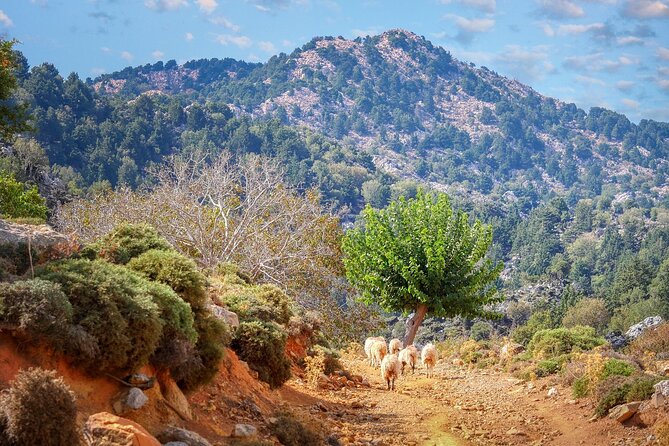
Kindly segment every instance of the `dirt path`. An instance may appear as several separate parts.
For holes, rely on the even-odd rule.
[[[343,445],[467,446],[482,445],[550,445],[559,446],[640,445],[651,444],[646,440],[650,432],[636,427],[625,427],[610,419],[589,421],[594,409],[586,402],[577,402],[571,399],[571,391],[549,380],[538,381],[529,385],[501,372],[473,370],[444,364],[438,365],[435,378],[427,378],[422,370],[405,376],[400,379],[394,392],[385,390],[378,369],[372,369],[362,360],[343,361],[350,371],[368,377],[371,387],[344,388],[336,391],[315,391],[294,380],[284,391],[282,396],[291,406],[298,406],[316,416]],[[556,387],[557,396],[547,397],[549,387]]]

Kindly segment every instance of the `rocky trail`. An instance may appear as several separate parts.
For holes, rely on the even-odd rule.
[[[606,418],[592,421],[593,407],[590,402],[573,400],[569,389],[548,378],[529,383],[514,378],[508,374],[500,371],[478,370],[442,363],[437,366],[435,378],[428,378],[423,370],[416,370],[415,375],[405,375],[398,381],[395,392],[386,390],[377,369],[372,369],[361,358],[342,362],[353,373],[362,375],[368,379],[370,386],[345,387],[338,390],[314,390],[295,379],[280,392],[284,401],[295,410],[308,412],[322,423],[325,430],[332,433],[342,445],[376,445],[455,446],[488,445],[638,445],[651,444],[650,431],[637,424],[627,426]]]

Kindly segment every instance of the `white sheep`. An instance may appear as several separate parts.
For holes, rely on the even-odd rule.
[[[388,348],[390,354],[398,354],[402,348],[402,342],[398,339],[392,339],[389,344]]]
[[[382,380],[386,382],[388,390],[394,390],[395,379],[399,378],[400,372],[400,362],[396,354],[390,354],[386,355],[381,363],[381,374]]]
[[[372,365],[373,363],[373,359],[371,353],[371,348],[372,344],[376,341],[384,341],[386,340],[382,337],[368,337],[365,342],[364,346],[364,350],[368,360],[369,364]]]
[[[418,358],[418,350],[413,344],[408,346],[400,351],[398,357],[401,364],[401,373],[404,374],[405,367],[408,365],[412,368],[412,375],[415,371],[415,366],[417,362]]]
[[[372,367],[376,367],[380,365],[382,361],[387,354],[388,350],[387,349],[387,345],[384,339],[382,342],[377,340],[372,343],[371,349],[372,363]]]
[[[423,364],[427,369],[427,373],[428,377],[433,376],[434,372],[434,368],[436,364],[438,358],[438,354],[436,348],[432,343],[429,343],[423,347],[421,354],[421,360]]]

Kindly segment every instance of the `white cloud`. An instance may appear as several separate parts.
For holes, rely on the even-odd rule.
[[[630,81],[623,80],[616,82],[615,87],[619,90],[621,91],[628,92],[634,87],[635,83],[636,82]]]
[[[496,9],[496,0],[454,0],[462,5],[468,6],[490,13],[494,13]],[[441,0],[441,4],[450,4],[453,0]]]
[[[543,22],[544,23],[539,23],[539,25],[546,36],[551,37],[555,36],[555,31],[551,25],[551,24]]]
[[[97,76],[105,73],[106,71],[106,69],[104,68],[98,67],[94,67],[90,69],[91,74],[95,75]]]
[[[657,52],[657,57],[662,60],[669,61],[669,49],[662,47],[658,47]]]
[[[276,49],[275,45],[271,42],[267,41],[261,41],[259,42],[258,43],[258,47],[263,51],[270,54],[274,54],[276,53]]]
[[[669,67],[660,67],[662,68],[658,68],[658,73],[661,75],[666,77],[669,76]]]
[[[188,0],[145,0],[144,4],[148,8],[152,10],[160,12],[176,10],[182,7],[188,6]]]
[[[111,53],[111,49],[107,47],[101,47],[100,50],[104,53],[108,54]]]
[[[269,7],[263,6],[264,5],[255,4],[254,7],[259,11],[264,13],[268,13],[272,11]]]
[[[652,19],[656,18],[669,17],[669,0],[626,0],[623,10],[623,14],[632,17],[640,19]]]
[[[549,17],[558,19],[567,18],[575,18],[585,16],[585,11],[577,4],[571,0],[538,0],[539,8],[541,13]]]
[[[495,24],[495,20],[487,18],[479,19],[468,19],[464,17],[451,14],[448,14],[444,17],[454,22],[461,32],[470,33],[479,33],[486,32],[493,28]]]
[[[192,41],[194,39],[194,35],[190,32],[186,32],[184,36],[184,39],[188,42]]]
[[[573,24],[561,25],[558,27],[557,34],[560,35],[575,35],[584,33],[592,31],[599,31],[603,30],[607,26],[602,23],[592,23],[590,24]]]
[[[4,11],[0,10],[0,24],[1,24],[8,28],[13,26],[13,22],[10,18]]]
[[[233,32],[239,32],[241,28],[237,25],[222,15],[218,15],[208,19],[210,23],[218,26],[222,26],[227,29]]]
[[[636,101],[631,99],[625,98],[624,98],[620,101],[629,108],[634,109],[638,109],[640,105],[639,102]]]
[[[622,37],[618,37],[616,40],[618,44],[622,46],[633,45],[644,45],[645,41],[641,38],[636,36],[626,36]]]
[[[606,86],[605,82],[600,79],[588,76],[580,75],[576,75],[575,79],[576,79],[577,82],[587,85],[591,85]]]
[[[351,32],[354,37],[361,37],[372,36],[380,34],[380,31],[376,28],[372,27],[374,28],[362,29],[352,29]]]
[[[498,67],[503,67],[504,72],[523,82],[529,82],[542,79],[547,75],[555,72],[555,68],[549,59],[549,53],[550,47],[541,45],[530,47],[525,47],[518,45],[507,45],[501,52],[497,53],[486,52],[454,50],[455,55],[460,59],[472,61],[480,65],[486,65],[491,64]]]
[[[134,57],[133,54],[127,51],[123,51],[120,53],[120,57],[125,60],[129,62],[133,60]]]
[[[294,42],[290,40],[286,39],[282,40],[282,46],[287,48],[295,46]]]
[[[226,46],[230,44],[236,45],[240,48],[247,48],[252,45],[252,41],[249,37],[245,36],[237,36],[222,34],[216,35],[215,40],[222,45]]]
[[[214,12],[218,6],[218,4],[217,0],[195,0],[199,7],[202,11],[208,14],[210,14]]]
[[[161,51],[160,50],[156,50],[151,53],[153,58],[157,60],[159,60],[163,58],[165,54]]]
[[[602,52],[580,56],[574,56],[568,57],[563,60],[563,65],[567,68],[577,71],[589,72],[598,71],[613,72],[624,66],[639,64],[639,59],[628,55],[624,55],[620,56],[615,60],[606,59]]]
[[[669,91],[669,79],[657,79],[657,84],[661,89]]]

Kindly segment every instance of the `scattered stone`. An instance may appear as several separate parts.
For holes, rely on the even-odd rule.
[[[609,343],[615,351],[621,350],[623,348],[629,343],[629,339],[623,334],[619,331],[615,331],[609,333],[605,335],[605,338]]]
[[[357,400],[356,400],[351,403],[351,407],[354,409],[357,409],[364,408],[364,404]]]
[[[164,444],[163,446],[189,446],[187,443],[179,441],[171,441],[169,442]]]
[[[524,432],[514,427],[513,427],[507,431],[506,434],[512,436],[524,436],[528,435]]]
[[[133,387],[121,392],[113,401],[112,405],[114,412],[118,415],[124,415],[133,410],[137,410],[143,407],[150,399],[145,395],[143,391],[135,387]]]
[[[641,402],[633,402],[619,405],[612,408],[609,412],[609,418],[614,419],[620,423],[624,422],[631,418],[638,410]]]
[[[317,384],[318,388],[322,389],[326,389],[332,387],[332,383],[330,379],[325,374],[321,374],[317,379]]]
[[[237,314],[231,311],[224,307],[214,304],[210,304],[209,308],[212,314],[217,318],[224,321],[227,325],[233,328],[239,327],[239,319]]]
[[[655,392],[660,394],[665,397],[669,397],[669,380],[664,380],[659,382],[654,385]]]
[[[547,395],[549,397],[553,397],[558,395],[558,391],[557,388],[553,387],[552,387],[548,390]]]
[[[186,420],[191,421],[193,417],[189,402],[181,390],[168,372],[158,374],[158,380],[161,392],[165,401],[167,402],[169,407],[177,413],[182,418]]]
[[[158,435],[157,437],[162,443],[177,442],[185,443],[188,446],[212,446],[209,442],[198,434],[194,432],[172,426],[170,426]]]
[[[123,446],[127,445],[140,446],[161,446],[160,442],[141,426],[133,421],[122,418],[107,412],[101,412],[90,416],[87,420],[84,426],[84,435],[87,439],[87,446]]]
[[[651,403],[653,407],[658,408],[663,407],[666,400],[666,397],[660,393],[656,392],[651,396]]]
[[[236,424],[233,432],[232,436],[238,438],[244,438],[256,436],[258,434],[258,430],[255,426],[247,424]]]
[[[500,350],[500,359],[505,360],[511,359],[514,356],[523,352],[526,349],[522,345],[512,342],[508,342],[502,346]]]
[[[631,326],[625,334],[629,339],[635,339],[639,336],[646,330],[654,327],[658,325],[663,321],[662,317],[658,315],[658,316],[647,317],[641,322],[637,324]]]

